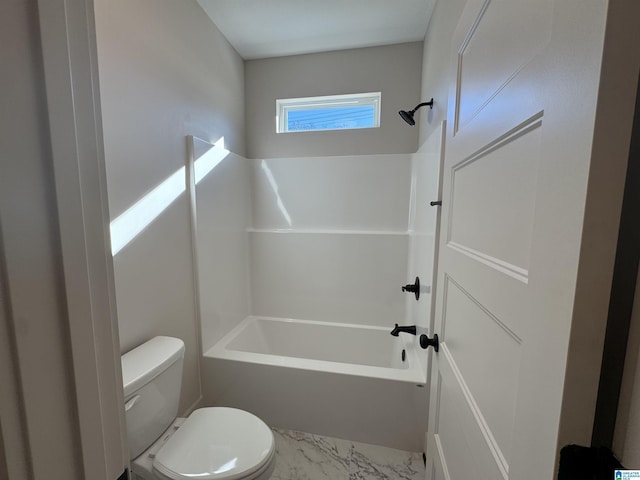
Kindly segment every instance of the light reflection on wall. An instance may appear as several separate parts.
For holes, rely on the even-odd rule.
[[[130,207],[110,223],[112,255],[114,256],[119,252],[149,225],[165,210],[186,190],[186,168],[182,167]],[[213,147],[196,160],[194,166],[195,180],[196,184],[208,175],[230,152],[224,148],[224,136],[214,143]]]
[[[274,176],[272,172],[268,166],[265,160],[261,160],[261,167],[264,172],[267,179],[276,197],[277,205],[285,220],[291,228],[292,225],[292,220],[279,194],[279,189]]]
[[[225,149],[224,141],[224,137],[221,137],[214,145],[214,146],[195,161],[194,166],[195,183],[197,184],[207,175],[230,153],[229,150]]]

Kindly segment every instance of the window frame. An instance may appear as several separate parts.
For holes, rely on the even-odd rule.
[[[363,93],[334,95],[280,99],[276,99],[276,133],[299,133],[325,131],[356,130],[359,129],[380,128],[380,116],[381,92],[369,92]],[[288,130],[288,115],[290,111],[310,110],[310,107],[317,107],[314,109],[324,109],[341,108],[347,106],[374,106],[374,125],[369,127],[322,128],[320,129],[298,130]]]

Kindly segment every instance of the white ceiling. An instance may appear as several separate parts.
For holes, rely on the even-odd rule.
[[[421,41],[424,37],[435,0],[197,0],[202,7],[220,30],[244,59],[253,59],[392,44],[415,41]]]

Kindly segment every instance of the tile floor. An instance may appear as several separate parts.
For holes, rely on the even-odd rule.
[[[301,432],[273,428],[277,448],[275,468],[271,480],[424,480],[425,474],[422,453],[415,453]]]

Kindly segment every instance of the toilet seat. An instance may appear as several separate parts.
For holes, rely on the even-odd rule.
[[[275,453],[274,437],[268,426],[256,416],[241,410],[223,407],[196,409],[167,441],[158,452],[153,462],[154,473],[167,480],[194,480],[250,480],[259,476],[270,467]]]

